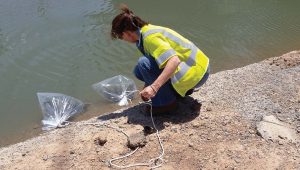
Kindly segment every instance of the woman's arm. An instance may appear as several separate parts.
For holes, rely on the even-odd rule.
[[[160,87],[168,81],[174,73],[176,69],[180,63],[181,62],[179,58],[175,55],[168,60],[166,65],[162,72],[159,76],[151,85],[144,88],[140,93],[140,95],[144,97],[149,100],[150,99],[154,97],[159,89],[160,89]]]

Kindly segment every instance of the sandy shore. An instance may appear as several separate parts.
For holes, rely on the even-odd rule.
[[[211,75],[208,81],[199,91],[179,102],[179,106],[174,112],[154,117],[155,124],[159,130],[164,150],[162,165],[159,169],[300,169],[300,51],[294,51],[287,54],[243,67],[232,70],[224,71]],[[129,107],[88,120],[72,124],[64,128],[56,129],[29,140],[0,149],[0,169],[109,169],[109,159],[123,155],[131,151],[128,146],[128,139],[132,144],[135,140],[139,146],[145,145],[140,148],[132,155],[125,159],[115,161],[114,164],[123,165],[145,162],[160,155],[161,149],[155,133],[144,134],[144,126],[152,126],[151,117],[143,112],[144,104]],[[146,166],[139,166],[132,169],[150,169]],[[88,123],[103,124],[98,126],[88,124]],[[264,116],[273,116],[272,118]]]

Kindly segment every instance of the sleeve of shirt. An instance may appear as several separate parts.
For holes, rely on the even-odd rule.
[[[167,62],[172,56],[176,55],[176,51],[172,48],[165,38],[161,36],[154,36],[146,39],[145,43],[146,49],[149,54],[154,57],[159,67],[160,68],[164,68]]]

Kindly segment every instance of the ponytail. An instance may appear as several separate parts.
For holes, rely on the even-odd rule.
[[[133,14],[133,13],[128,7],[126,4],[120,4],[120,9],[122,12],[123,13],[129,14]]]
[[[149,24],[148,23],[144,21],[139,17],[134,15],[134,13],[129,9],[127,5],[121,3],[120,8],[122,12],[113,19],[112,24],[111,33],[111,37],[114,39],[121,38],[124,31],[136,31],[140,28],[141,28],[145,25]]]

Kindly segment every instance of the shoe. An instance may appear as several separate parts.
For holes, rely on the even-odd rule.
[[[176,109],[178,104],[177,105],[177,101],[175,101],[167,105],[161,106],[152,106],[152,115],[156,116],[157,115],[167,113],[169,113],[175,110]],[[151,113],[151,107],[148,105],[146,105],[145,110],[146,113],[150,115]]]

